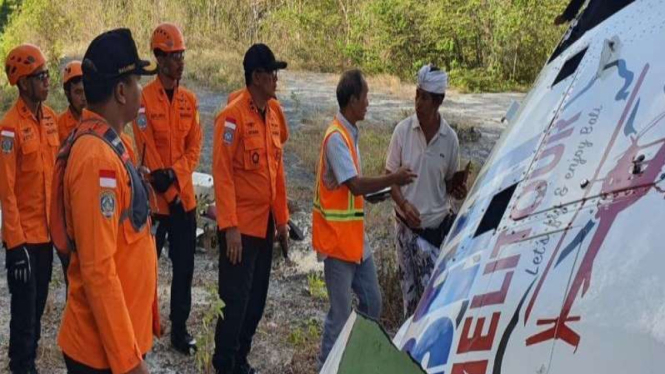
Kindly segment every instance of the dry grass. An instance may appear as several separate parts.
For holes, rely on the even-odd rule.
[[[371,75],[366,78],[369,86],[373,92],[378,92],[396,97],[402,99],[413,99],[415,96],[415,85],[411,83],[406,83],[396,76],[387,74],[379,74],[377,75]]]
[[[186,77],[201,83],[205,86],[212,89],[218,89],[230,92],[244,85],[244,74],[242,64],[242,56],[232,52],[218,50],[205,49],[201,50],[191,50],[187,52],[187,60]]]

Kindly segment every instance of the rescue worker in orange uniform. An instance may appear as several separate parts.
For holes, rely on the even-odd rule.
[[[82,79],[82,70],[80,61],[75,60],[67,64],[64,69],[62,81],[65,95],[69,104],[68,108],[58,116],[58,131],[60,142],[63,143],[66,138],[76,126],[79,122],[82,111],[86,106],[86,102]]]
[[[167,235],[169,243],[169,254],[173,267],[173,276],[171,286],[170,318],[171,322],[171,341],[174,348],[187,355],[196,349],[196,341],[187,331],[186,324],[191,308],[191,290],[194,268],[194,256],[196,245],[196,199],[191,176],[199,161],[202,137],[196,95],[179,84],[184,69],[185,43],[181,31],[172,23],[163,23],[154,30],[151,41],[151,48],[157,60],[158,70],[157,78],[146,86],[142,95],[142,105],[137,119],[133,124],[136,143],[144,163],[151,171],[150,180],[157,197],[152,199],[154,219],[157,226],[156,239],[157,253],[159,257]]]
[[[69,104],[68,108],[64,112],[59,115],[57,122],[59,139],[61,144],[63,143],[71,131],[76,127],[79,122],[82,111],[86,107],[86,102],[82,79],[82,70],[80,61],[76,60],[68,63],[64,68],[62,81],[65,95]],[[63,275],[66,285],[68,285],[67,273],[67,269],[69,261],[69,257],[58,251],[56,251],[61,262],[63,270]]]
[[[11,373],[36,373],[35,360],[41,332],[41,318],[44,311],[52,271],[53,249],[48,229],[49,217],[48,213],[53,167],[59,144],[55,112],[43,104],[48,95],[49,81],[49,72],[46,67],[46,59],[37,46],[25,44],[12,49],[5,60],[5,69],[10,85],[18,87],[18,100],[0,122],[0,143],[2,150],[0,157],[0,201],[2,208],[2,238],[6,253],[6,265],[9,290],[11,294],[11,314],[9,344],[9,366]]]
[[[141,98],[140,76],[155,73],[147,68],[149,62],[140,60],[129,29],[116,29],[102,34],[95,38],[86,51],[83,62],[83,79],[88,108],[83,111],[80,124],[75,131],[89,133],[79,136],[75,135],[69,138],[74,144],[64,144],[63,150],[71,146],[66,168],[55,178],[62,181],[64,213],[67,234],[73,243],[69,272],[69,294],[58,338],[69,374],[98,373],[122,373],[141,374],[149,372],[143,358],[152,347],[153,333],[158,333],[158,314],[156,310],[157,282],[157,258],[154,248],[154,240],[150,232],[148,192],[132,163],[131,145],[127,136],[123,136],[123,127],[137,117]],[[104,136],[92,136],[101,131]]]
[[[268,288],[272,259],[272,249],[276,231],[278,240],[288,243],[288,214],[284,173],[281,124],[277,114],[268,103],[275,94],[278,70],[286,68],[287,64],[276,60],[271,50],[265,44],[255,44],[246,52],[243,63],[247,88],[216,117],[213,144],[213,173],[217,211],[218,236],[220,252],[219,265],[219,296],[226,304],[223,318],[218,319],[215,337],[215,351],[212,362],[218,373],[242,374],[255,372],[247,360],[251,347],[252,339],[264,311]]]

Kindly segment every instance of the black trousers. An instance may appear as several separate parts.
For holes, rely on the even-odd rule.
[[[68,288],[68,280],[67,273],[70,261],[70,255],[66,255],[56,250],[56,253],[61,263],[66,289],[66,294],[67,296]]]
[[[275,228],[272,215],[268,224],[266,238],[259,238],[245,235],[241,235],[242,249],[242,258],[240,263],[235,265],[231,264],[226,254],[226,246],[225,232],[218,232],[219,247],[220,251],[218,280],[219,296],[224,302],[223,318],[218,319],[215,335],[215,350],[213,358],[213,365],[219,373],[232,373],[236,366],[247,364],[247,357],[251,349],[252,340],[264,312],[269,284],[269,280],[272,262],[272,252]]]
[[[159,258],[167,236],[169,243],[169,255],[173,268],[173,276],[171,284],[170,319],[172,323],[171,333],[173,338],[179,339],[183,338],[186,331],[186,323],[191,311],[191,290],[194,268],[194,258],[196,243],[196,210],[191,210],[183,217],[168,215],[157,215],[153,218],[159,223],[157,227],[156,238],[157,254]]]
[[[68,374],[112,374],[112,371],[109,369],[95,369],[78,362],[63,354]]]
[[[34,368],[38,345],[41,335],[41,320],[46,304],[52,272],[53,254],[54,249],[51,243],[27,244],[30,259],[31,277],[27,283],[16,281],[8,272],[7,277],[9,290],[11,295],[10,308],[11,317],[10,322],[9,355],[9,366],[12,373],[19,374],[25,373]]]

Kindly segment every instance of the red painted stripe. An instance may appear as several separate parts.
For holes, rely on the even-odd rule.
[[[230,122],[237,125],[237,121],[233,118],[227,117],[225,120],[225,121]]]

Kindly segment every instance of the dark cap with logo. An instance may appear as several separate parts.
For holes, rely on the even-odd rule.
[[[283,61],[277,61],[273,53],[267,45],[261,43],[259,44],[255,44],[250,47],[245,54],[243,61],[243,66],[246,73],[250,73],[259,70],[267,71],[268,72],[287,68],[287,63]]]
[[[156,73],[155,67],[148,61],[140,59],[135,42],[132,37],[131,31],[125,28],[121,28],[106,32],[96,37],[89,46],[84,56],[82,67],[85,84],[104,83],[122,76],[131,74],[142,75],[152,75]]]

